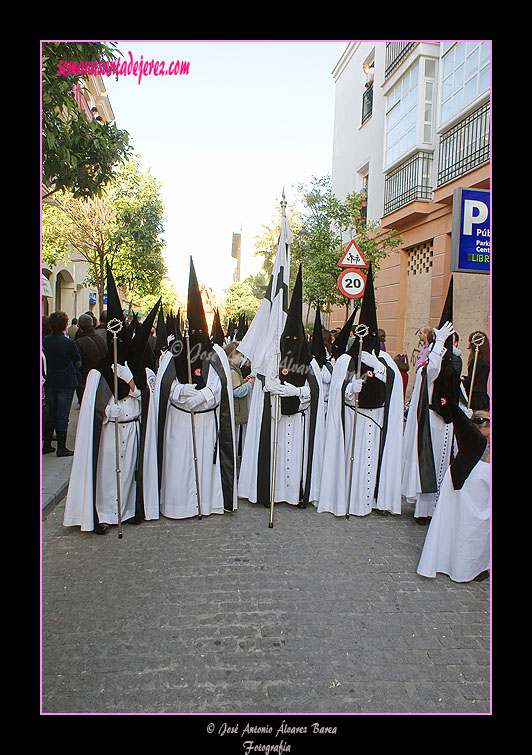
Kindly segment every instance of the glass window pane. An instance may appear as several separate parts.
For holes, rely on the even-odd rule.
[[[482,67],[484,63],[490,59],[490,46],[489,42],[482,42],[480,50],[480,59],[479,66]]]
[[[445,123],[451,116],[451,101],[449,98],[446,102],[442,103],[441,112],[441,119],[442,123]]]
[[[427,122],[431,122],[432,118],[432,104],[428,103],[425,105],[424,114],[424,121]]]
[[[425,76],[428,78],[435,78],[436,67],[435,60],[431,59],[426,59],[425,62]]]
[[[470,102],[475,98],[476,94],[477,76],[472,77],[466,84],[464,90],[464,106]]]
[[[453,115],[459,111],[461,109],[462,105],[462,90],[460,90],[452,96],[452,113]]]
[[[490,86],[490,66],[488,65],[480,72],[478,86],[478,94],[480,94],[487,90]]]
[[[423,141],[426,143],[431,143],[432,139],[432,129],[431,125],[425,124],[424,127],[424,136]]]
[[[477,48],[472,54],[467,57],[466,62],[466,78],[468,78],[478,70],[478,66],[479,48]]]
[[[425,87],[425,101],[432,102],[433,98],[433,92],[434,86],[433,82],[426,82]]]
[[[452,71],[454,67],[454,50],[444,57],[444,64],[443,73],[444,77],[448,76]]]
[[[452,92],[453,77],[451,73],[443,82],[442,91],[442,100],[446,100],[450,96]]]
[[[465,56],[465,42],[459,42],[455,49],[455,68],[464,60]]]
[[[455,70],[454,79],[454,85],[453,87],[455,91],[462,86],[464,82],[464,64],[462,64]]]

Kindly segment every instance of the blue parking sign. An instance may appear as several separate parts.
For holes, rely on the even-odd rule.
[[[490,191],[460,188],[453,191],[453,215],[451,257],[451,271],[489,274],[490,270],[491,241],[490,234]]]

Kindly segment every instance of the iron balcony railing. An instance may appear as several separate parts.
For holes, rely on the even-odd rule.
[[[372,114],[373,98],[373,83],[365,89],[363,96],[362,105],[362,126]]]
[[[401,63],[415,46],[419,43],[415,41],[411,42],[400,41],[402,42],[387,42],[386,45],[385,72],[385,79],[390,76],[393,72]]]
[[[419,200],[430,200],[432,196],[432,170],[433,156],[432,152],[418,151],[386,176],[385,181],[384,210],[385,215],[396,210],[412,201]]]
[[[487,102],[460,122],[442,134],[439,142],[438,187],[490,160],[490,103]]]

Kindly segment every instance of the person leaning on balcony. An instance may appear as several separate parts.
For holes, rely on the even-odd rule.
[[[75,389],[79,381],[79,369],[81,365],[81,355],[75,342],[67,337],[68,317],[65,312],[55,312],[50,315],[49,322],[52,332],[43,339],[42,348],[46,361],[46,379],[44,387],[48,412],[43,431],[43,455],[55,450],[51,444],[54,428],[57,435],[57,457],[72,456],[73,452],[66,447],[66,438],[68,427],[70,409]]]

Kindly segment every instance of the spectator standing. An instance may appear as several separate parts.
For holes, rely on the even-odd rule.
[[[76,392],[79,404],[81,403],[88,373],[97,366],[100,360],[104,358],[107,352],[106,346],[101,339],[95,333],[93,325],[93,319],[89,314],[84,314],[80,316],[78,323],[79,328],[76,340],[76,344],[79,350],[81,357],[81,364],[79,382],[76,388]]]
[[[54,428],[57,434],[57,457],[70,456],[74,454],[66,446],[66,438],[68,427],[69,415],[74,392],[79,380],[79,369],[81,365],[81,355],[75,342],[67,337],[66,332],[68,324],[68,318],[65,312],[55,312],[50,315],[49,322],[52,333],[43,339],[42,348],[46,361],[46,381],[44,387],[48,411],[43,432],[43,454],[49,453],[54,450],[51,444]]]

